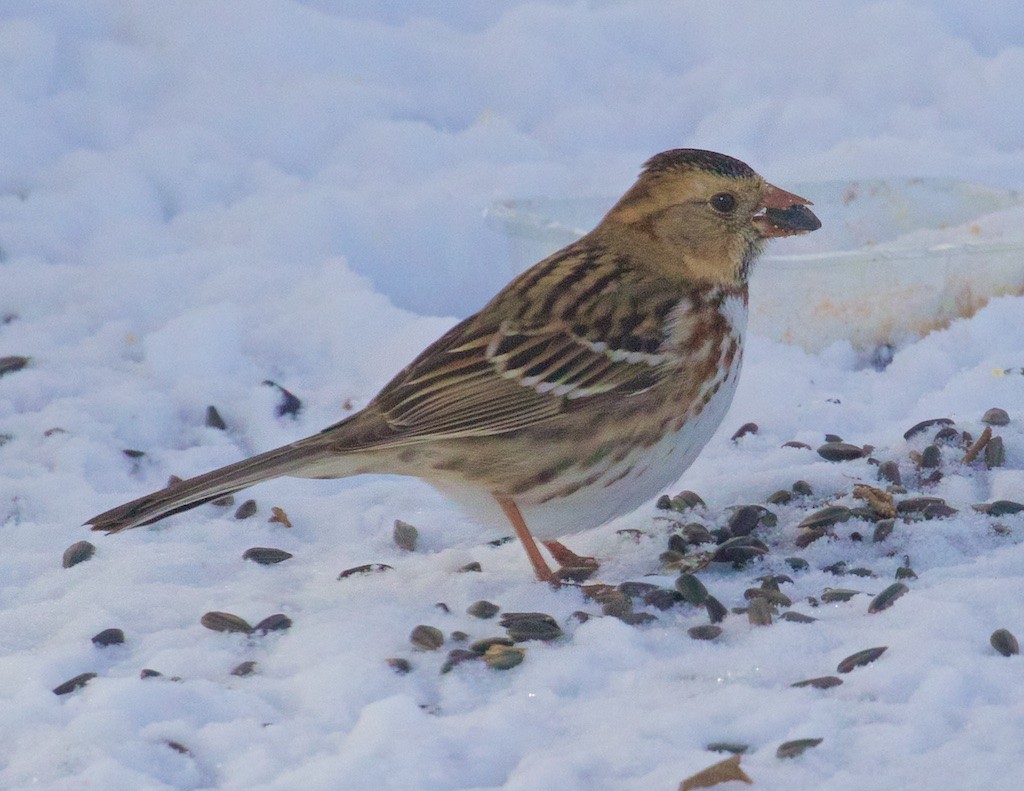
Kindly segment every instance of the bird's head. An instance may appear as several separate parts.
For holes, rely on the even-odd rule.
[[[653,241],[662,254],[648,257],[653,265],[674,270],[679,274],[695,280],[733,285],[745,283],[750,267],[768,239],[807,233],[820,227],[820,221],[807,207],[810,201],[769,184],[745,163],[723,154],[695,149],[676,149],[658,154],[648,160],[639,179],[606,216],[599,227],[609,231],[622,233],[636,244],[647,248]]]

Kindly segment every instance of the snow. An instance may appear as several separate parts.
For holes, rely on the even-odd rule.
[[[680,604],[644,627],[572,613],[602,611],[578,591],[535,584],[520,546],[486,544],[509,533],[506,525],[476,525],[420,481],[397,478],[270,482],[250,491],[259,513],[241,522],[214,505],[117,537],[89,535],[82,521],[133,496],[314,432],[365,404],[396,370],[516,273],[506,237],[483,216],[494,203],[526,197],[585,198],[621,193],[651,153],[685,145],[737,155],[779,186],[868,178],[937,177],[1024,188],[1018,105],[1024,97],[1024,11],[1018,3],[815,2],[702,4],[651,0],[540,2],[157,2],[8,0],[0,9],[0,353],[28,356],[31,364],[0,379],[0,787],[15,789],[667,789],[725,756],[704,749],[717,740],[751,745],[741,763],[758,787],[796,789],[1019,788],[1024,728],[1021,656],[1001,657],[988,643],[997,627],[1024,637],[1024,514],[988,517],[972,504],[1024,499],[1024,297],[1007,296],[899,350],[882,371],[842,339],[815,353],[753,333],[735,402],[716,437],[675,488],[698,491],[709,507],[682,518],[721,528],[735,505],[755,503],[803,478],[815,494],[777,507],[778,525],[757,531],[772,551],[743,570],[716,563],[699,577],[730,608],[765,574],[790,574],[782,589],[816,623],[751,626],[744,615],[729,615],[716,641],[691,640],[686,628],[708,622],[703,610]],[[872,525],[854,519],[800,551],[796,524],[825,501],[854,507],[853,483],[881,484],[867,459],[832,464],[785,441],[821,445],[825,432],[874,447],[877,460],[898,460],[910,494],[944,497],[959,513],[944,519],[898,523],[888,540],[871,542]],[[567,635],[550,643],[527,642],[524,663],[506,672],[468,661],[441,675],[451,639],[437,653],[414,650],[407,637],[418,623],[485,638],[505,631],[464,611],[476,600],[553,615]],[[566,539],[573,550],[601,558],[600,580],[674,583],[659,563],[669,525],[654,505]],[[963,448],[944,446],[939,483],[923,485],[910,458],[935,432],[902,438],[915,422],[946,416],[977,438],[991,406],[1007,409],[1005,465],[961,464]],[[255,622],[285,612],[294,626],[259,637],[209,631],[198,620],[215,609]],[[793,681],[832,674],[844,656],[878,645],[889,650],[830,690],[791,689]],[[917,577],[890,610],[868,615],[870,598],[892,582],[906,555]],[[928,246],[974,242],[970,222],[892,242]],[[986,219],[986,231],[1016,244],[1022,212],[1012,208]],[[295,557],[272,567],[241,560],[250,546],[281,547]],[[418,548],[406,553],[391,542],[395,518],[419,528]],[[83,538],[97,544],[93,559],[62,569],[63,550]],[[274,380],[303,399],[298,416],[276,416],[280,393],[263,381]],[[774,756],[781,742],[815,736],[825,741],[792,760]],[[809,606],[828,586],[861,590],[850,602]],[[125,644],[98,648],[89,638],[109,626],[124,629]],[[872,569],[876,577],[837,576],[822,569],[839,561]],[[59,697],[52,688],[85,671],[98,674],[83,688]],[[337,580],[341,570],[381,562],[394,570]],[[203,425],[209,404],[225,418],[226,432]],[[733,443],[729,436],[749,420],[760,430]],[[408,658],[414,669],[396,675],[386,658]],[[793,572],[783,558],[803,556],[810,570]],[[258,662],[251,676],[230,674],[245,659]],[[267,521],[276,505],[294,526]],[[456,573],[474,560],[484,571]]]

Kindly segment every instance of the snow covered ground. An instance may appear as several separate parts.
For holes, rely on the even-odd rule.
[[[1024,513],[990,516],[971,507],[1000,500],[1024,502],[1024,297],[999,297],[974,316],[900,348],[882,371],[841,341],[813,354],[754,335],[732,412],[677,488],[698,491],[708,508],[677,516],[723,528],[736,505],[765,504],[769,495],[806,480],[813,493],[771,506],[777,523],[755,531],[771,551],[740,570],[719,562],[698,575],[728,609],[745,605],[760,576],[785,573],[783,606],[769,627],[730,613],[716,639],[694,640],[689,627],[709,623],[704,608],[635,606],[658,620],[636,626],[602,614],[578,589],[551,590],[536,582],[504,525],[477,526],[414,479],[362,478],[342,482],[276,481],[235,499],[114,538],[90,535],[81,522],[128,497],[310,433],[363,405],[379,386],[455,320],[482,305],[515,271],[507,240],[483,213],[493,202],[528,197],[610,196],[626,189],[642,162],[655,151],[686,145],[722,150],[748,162],[779,186],[837,179],[940,176],[1024,189],[1024,8],[1018,2],[176,2],[9,0],[0,5],[0,357],[28,356],[28,366],[0,375],[0,789],[667,789],[727,755],[706,750],[715,741],[747,745],[742,767],[759,789],[1019,789],[1024,762],[1022,656],[1002,657],[988,642],[1002,627],[1024,639]],[[869,459],[826,462],[814,451],[830,432],[898,463],[907,495],[943,498],[957,513],[921,521],[899,517],[890,536],[873,542],[874,524],[854,517],[802,549],[797,524],[824,505],[865,506],[850,495],[855,483],[885,487]],[[653,506],[569,538],[572,549],[603,559],[600,580],[674,587],[659,558],[668,547],[669,513]],[[500,624],[465,613],[479,599],[504,611],[549,613],[565,632],[553,642],[528,641],[522,664],[505,671],[466,661],[441,674],[449,650],[505,633]],[[1005,462],[964,464],[963,438],[945,431],[936,468],[917,468],[940,426],[902,437],[914,423],[951,417],[957,431],[980,437],[986,410],[1001,406]],[[199,619],[210,610],[237,614],[252,624],[278,612],[291,628],[259,635],[213,632]],[[870,602],[907,562],[909,591],[887,610],[869,614]],[[409,633],[421,623],[442,629],[446,643],[437,651],[416,650]],[[857,650],[888,646],[881,658],[846,675],[836,665]],[[267,567],[241,557],[251,547],[279,547],[294,556]],[[395,519],[415,524],[420,538],[413,552],[391,540]],[[91,559],[62,568],[62,552],[87,538],[97,546]],[[279,383],[303,400],[298,416],[278,416]],[[791,688],[793,681],[833,674],[845,682],[829,689]],[[822,738],[797,758],[776,758],[784,741]],[[90,638],[109,627],[124,630],[124,644],[97,647]],[[367,562],[394,570],[338,580],[339,573]],[[83,673],[96,673],[83,688],[56,696],[55,687]],[[859,590],[848,602],[822,601],[826,587]],[[243,521],[232,513],[250,495],[257,512]],[[207,406],[219,410],[226,430],[205,425]],[[810,614],[815,623],[781,621],[782,611]],[[757,422],[758,433],[729,440],[742,423]],[[1024,215],[999,215],[1000,234]],[[292,526],[267,520],[282,507]],[[785,559],[799,556],[809,568],[795,571]]]

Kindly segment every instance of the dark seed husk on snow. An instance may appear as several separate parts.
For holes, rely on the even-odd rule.
[[[909,588],[901,582],[897,582],[892,584],[876,595],[869,605],[868,612],[873,614],[887,609],[893,605],[897,599],[909,591]]]
[[[626,581],[621,583],[617,586],[617,590],[632,598],[640,598],[651,592],[659,589],[659,587],[651,583],[632,581]]]
[[[466,642],[469,638],[469,634],[460,630],[455,630],[450,633],[449,638],[452,642],[460,643],[461,642]]]
[[[796,682],[789,686],[797,688],[808,687],[812,687],[818,689],[826,689],[841,685],[844,682],[836,676],[824,676],[804,680]]]
[[[779,746],[776,753],[776,758],[793,758],[801,754],[808,749],[815,747],[824,741],[822,738],[808,738],[788,741]]]
[[[20,370],[27,366],[31,358],[25,356],[13,355],[9,356],[0,357],[0,377]]]
[[[481,655],[485,653],[492,645],[500,645],[511,646],[515,643],[507,637],[496,636],[477,640],[470,644],[469,649],[474,652]]]
[[[216,611],[212,611],[204,614],[200,620],[201,625],[211,630],[228,633],[233,632],[248,634],[252,634],[254,631],[253,627],[240,617],[231,613]]]
[[[265,547],[252,547],[244,552],[242,558],[263,565],[271,565],[276,564],[293,557],[291,553],[277,548]]]
[[[406,674],[412,670],[412,665],[407,659],[398,657],[390,657],[385,660],[386,664],[396,673],[402,675]]]
[[[723,742],[714,742],[706,745],[706,751],[729,753],[736,755],[741,755],[745,753],[749,750],[749,745],[737,743]]]
[[[867,568],[863,567],[857,567],[848,570],[847,573],[854,576],[863,577],[873,577],[877,576],[873,571]]]
[[[654,614],[647,612],[639,611],[641,612],[630,612],[616,616],[619,620],[628,625],[635,626],[640,626],[648,624],[658,620]]]
[[[246,660],[239,664],[230,671],[230,674],[234,676],[243,677],[253,674],[256,670],[257,662],[253,660]]]
[[[262,384],[266,386],[271,386],[277,388],[281,395],[281,400],[274,410],[278,417],[282,417],[286,415],[296,416],[302,409],[302,401],[292,393],[275,382],[266,379]]]
[[[95,554],[95,546],[90,542],[82,540],[73,544],[66,549],[63,554],[62,564],[64,568],[68,568],[88,560]]]
[[[761,525],[772,527],[776,525],[778,521],[777,516],[771,511],[763,506],[757,505],[744,505],[735,509],[729,519],[727,527],[731,536],[747,536]]]
[[[829,603],[844,602],[848,601],[861,592],[856,590],[841,588],[825,588],[820,598],[822,602]]]
[[[164,676],[161,672],[151,669],[147,668],[143,668],[140,672],[140,679],[144,680],[148,678],[152,678]]]
[[[722,628],[714,624],[707,624],[690,627],[687,632],[691,638],[699,640],[712,640],[718,637],[722,634]]]
[[[706,504],[702,498],[696,493],[690,490],[683,490],[671,499],[671,505],[674,510],[682,511],[694,508],[706,508]]]
[[[937,432],[933,440],[935,444],[956,442],[961,436],[960,433],[952,426],[946,426]]]
[[[925,506],[921,513],[926,520],[949,517],[959,512],[958,510],[943,502],[939,503],[933,503]]]
[[[491,670],[505,670],[510,669],[522,663],[524,659],[526,649],[517,647],[512,647],[501,644],[494,644],[487,649],[483,656],[483,660]]]
[[[138,459],[143,457],[147,454],[143,451],[135,449],[125,449],[121,451],[125,457],[132,459]]]
[[[521,642],[531,640],[552,640],[562,636],[563,632],[553,617],[544,613],[527,612],[523,613],[505,613],[501,616],[500,625],[507,630],[509,637],[515,642]]]
[[[216,407],[210,404],[206,409],[205,424],[208,427],[220,430],[226,430],[227,426]]]
[[[895,461],[890,460],[880,463],[878,470],[878,476],[879,480],[884,480],[895,485],[902,485],[902,481],[899,466]]]
[[[749,588],[744,593],[744,598],[750,601],[759,598],[764,599],[770,604],[783,607],[788,607],[792,606],[792,600],[779,590],[771,589],[761,588]]]
[[[736,441],[748,434],[757,434],[759,430],[758,424],[751,422],[749,422],[744,424],[732,435],[731,440]]]
[[[655,608],[662,611],[667,610],[684,600],[678,591],[665,588],[658,588],[641,596],[644,604]]]
[[[851,518],[872,522],[877,522],[884,517],[871,507],[867,506],[859,506],[850,509]]]
[[[479,600],[468,606],[466,612],[471,616],[482,619],[489,619],[494,617],[500,610],[499,606],[485,600]]]
[[[686,524],[683,528],[683,537],[687,543],[695,545],[706,543],[712,543],[714,539],[710,531],[703,525],[695,522]]]
[[[808,562],[802,558],[798,557],[788,557],[784,560],[793,571],[801,571],[809,568]]]
[[[343,571],[339,575],[337,579],[341,580],[351,576],[383,572],[389,570],[393,570],[392,566],[381,563],[370,563],[351,568]]]
[[[292,626],[293,622],[288,616],[282,613],[275,613],[261,620],[253,629],[263,635],[273,631],[283,631],[288,629]]]
[[[632,600],[626,595],[617,591],[612,594],[602,598],[602,614],[622,619],[632,614],[633,610]]]
[[[782,447],[794,448],[799,449],[805,449],[809,450],[812,449],[810,445],[806,443],[798,441],[793,440],[783,443]]]
[[[913,426],[904,433],[904,439],[909,439],[913,436],[934,426],[947,426],[954,425],[954,421],[948,418],[938,418],[923,421]]]
[[[86,685],[89,681],[98,675],[94,672],[87,672],[78,675],[59,685],[52,690],[53,694],[60,696],[70,693]]]
[[[996,426],[1006,426],[1010,421],[1010,417],[1006,410],[997,407],[993,407],[986,411],[981,419],[983,423]]]
[[[248,499],[241,504],[236,510],[234,514],[234,518],[241,520],[249,518],[257,513],[257,505],[254,499]]]
[[[941,498],[924,496],[909,498],[897,503],[897,511],[901,514],[920,512],[924,511],[926,507],[933,505],[945,505],[945,501]]]
[[[660,510],[673,510],[672,502],[670,496],[666,495],[662,495],[656,500],[655,507]]]
[[[450,651],[445,661],[440,670],[441,674],[449,673],[456,666],[466,661],[473,661],[478,660],[483,656],[467,649],[455,649]]]
[[[457,573],[482,572],[482,565],[477,561],[472,561],[457,569]]]
[[[676,533],[674,533],[669,536],[668,545],[668,549],[682,554],[686,553],[688,549],[688,543],[683,535]]]
[[[1002,438],[998,436],[993,436],[986,445],[984,450],[986,468],[990,469],[1003,466],[1005,463],[1005,450]]]
[[[988,504],[978,504],[972,507],[976,510],[991,516],[1000,516],[1014,514],[1024,510],[1024,504],[1008,500],[998,500]]]
[[[211,505],[225,508],[234,505],[235,501],[234,496],[230,494],[210,501]]]
[[[672,571],[681,571],[696,572],[707,568],[712,561],[713,552],[703,551],[686,554],[671,551],[667,551],[658,555],[666,574]]]
[[[861,458],[865,455],[862,447],[843,442],[826,442],[817,449],[818,455],[827,460],[833,462],[847,461]]]
[[[770,504],[777,505],[783,505],[789,503],[793,498],[792,492],[784,489],[780,489],[768,496],[766,501]]]
[[[96,646],[103,647],[125,643],[125,636],[123,630],[116,628],[109,628],[103,630],[92,637],[91,642]]]
[[[747,536],[738,536],[729,539],[718,546],[711,558],[712,562],[729,562],[742,564],[750,560],[768,553],[768,547],[760,540]]]
[[[790,610],[785,612],[780,615],[780,619],[791,622],[805,624],[815,622],[817,619],[795,611]]]
[[[823,537],[826,533],[824,528],[801,528],[794,542],[797,547],[803,549],[807,547],[812,543]]]
[[[699,606],[705,603],[709,595],[707,589],[698,577],[692,574],[684,573],[679,576],[675,582],[676,589],[685,601],[691,604]]]
[[[917,575],[909,565],[904,565],[896,570],[895,577],[897,580],[906,579],[916,579]]]
[[[929,469],[939,467],[941,460],[941,450],[936,444],[930,444],[922,450],[920,466]]]
[[[728,616],[728,610],[716,597],[708,595],[704,603],[705,609],[712,624],[720,623]]]
[[[772,613],[773,607],[766,599],[760,598],[756,598],[751,601],[747,611],[748,621],[755,626],[767,626],[772,624]]]
[[[809,515],[799,523],[798,527],[811,529],[820,528],[826,528],[850,519],[852,515],[850,509],[844,506],[827,506]]]
[[[394,523],[393,534],[393,542],[400,548],[410,552],[415,551],[418,538],[418,530],[412,525],[400,519],[396,519]]]
[[[993,632],[990,638],[990,643],[994,649],[1004,656],[1012,656],[1020,653],[1019,643],[1014,635],[1006,629],[1001,628]]]
[[[878,543],[885,540],[893,531],[895,524],[895,519],[883,519],[876,523],[872,537],[873,542]]]
[[[444,636],[440,629],[432,626],[420,624],[416,626],[410,634],[409,641],[417,648],[426,651],[436,650],[442,646],[444,642]]]
[[[848,673],[860,666],[863,666],[875,661],[887,650],[887,646],[882,646],[863,650],[855,653],[847,657],[838,664],[837,668],[837,672],[844,673]]]

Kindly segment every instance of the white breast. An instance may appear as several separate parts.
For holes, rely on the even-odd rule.
[[[679,429],[651,447],[646,448],[609,467],[595,485],[568,496],[544,501],[546,491],[540,490],[516,499],[526,521],[537,539],[551,538],[598,525],[636,509],[676,483],[718,429],[731,404],[738,380],[742,358],[742,342],[746,327],[747,312],[745,303],[740,297],[730,297],[722,305],[732,330],[717,350],[708,350],[719,359],[716,375],[703,385],[699,395],[715,392],[698,414],[691,415]],[[732,343],[738,343],[739,352],[735,355],[731,367],[725,367],[725,358]],[[621,475],[628,468],[628,474]]]

